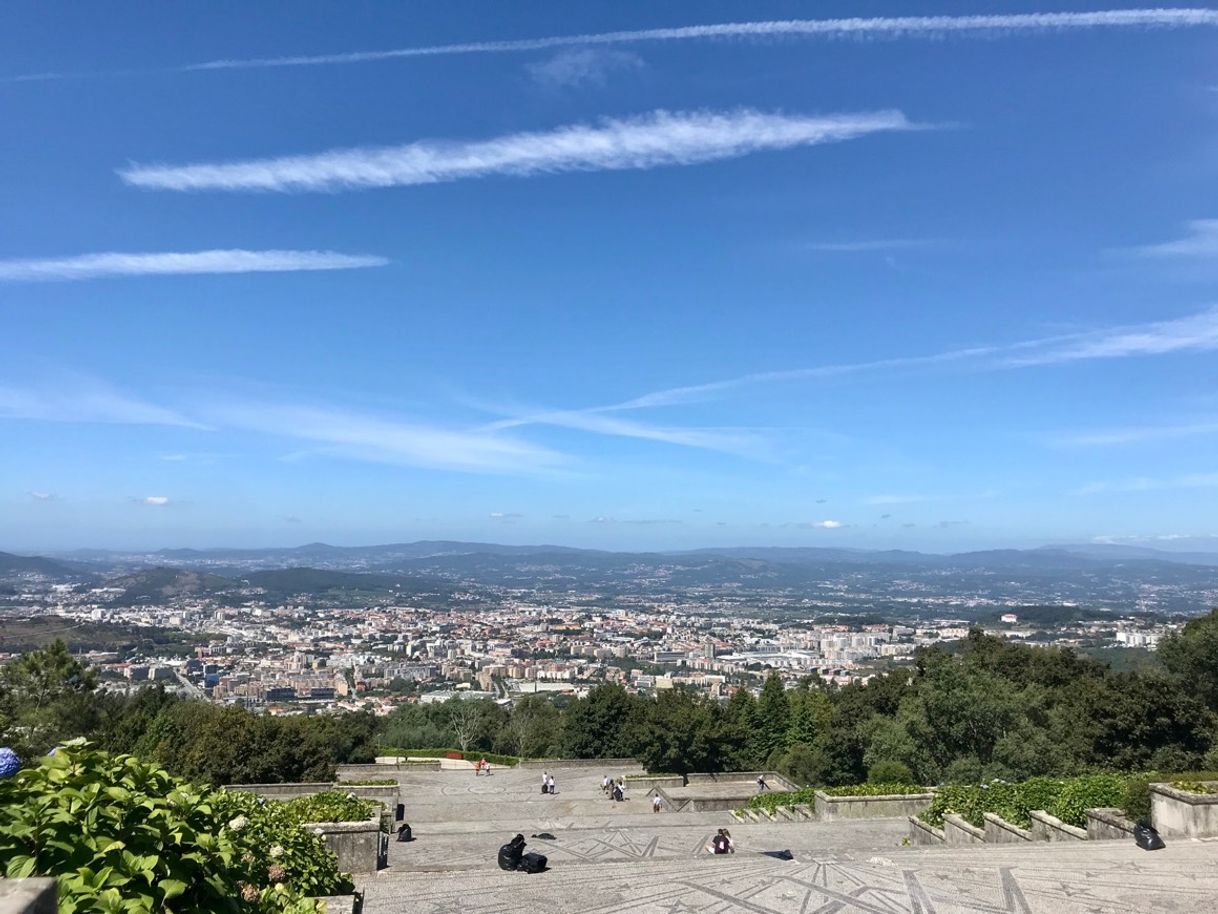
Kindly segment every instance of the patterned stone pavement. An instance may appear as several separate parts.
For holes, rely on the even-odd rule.
[[[419,840],[391,845],[390,868],[361,881],[366,914],[496,914],[515,911],[536,914],[726,914],[737,911],[758,914],[1155,914],[1218,914],[1218,841],[1172,841],[1165,850],[1147,853],[1126,842],[1012,845],[971,848],[904,848],[900,842],[906,830],[903,820],[737,824],[725,813],[648,813],[641,795],[633,803],[613,804],[598,791],[601,772],[557,771],[558,797],[540,796],[540,772],[504,770],[487,779],[458,772],[419,772],[403,778],[403,799]],[[503,873],[494,866],[497,846],[516,833],[552,832],[557,840],[530,839],[530,849],[548,854],[552,869],[542,874]],[[706,839],[720,826],[730,827],[739,851],[728,858],[706,854]],[[780,862],[762,852],[788,848],[796,860]]]

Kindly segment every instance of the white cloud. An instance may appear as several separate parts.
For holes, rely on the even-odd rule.
[[[36,501],[44,502],[57,500],[57,497],[52,493],[41,491],[29,491],[29,496]]]
[[[206,412],[217,424],[313,443],[321,447],[311,452],[373,462],[480,473],[534,474],[554,471],[567,462],[563,454],[504,435],[478,430],[470,431],[447,428],[333,408],[269,403],[237,403],[212,406]]]
[[[1218,307],[1212,307],[1200,313],[1184,317],[1135,326],[1119,327],[1093,333],[1075,335],[1038,347],[1025,355],[1013,355],[1003,360],[1007,367],[1023,367],[1064,363],[1086,360],[1119,358],[1190,351],[1208,351],[1218,349]]]
[[[1071,495],[1091,495],[1122,492],[1140,492],[1169,489],[1218,488],[1218,472],[1204,472],[1187,474],[1171,478],[1133,477],[1117,480],[1094,482],[1074,490]]]
[[[1143,257],[1166,258],[1212,258],[1218,256],[1218,219],[1200,219],[1187,222],[1187,234],[1179,239],[1135,248],[1133,252]]]
[[[176,426],[202,429],[206,427],[172,410],[134,398],[93,381],[80,381],[75,389],[53,390],[35,390],[0,386],[0,419],[23,419],[43,421],[115,424]]]
[[[170,504],[170,500],[167,496],[151,495],[149,496],[145,496],[141,501],[142,504],[150,506],[165,506]]]
[[[973,370],[991,370],[1021,368],[1089,360],[1218,350],[1218,306],[1193,315],[1139,325],[1124,326],[1011,343],[974,346],[925,355],[752,373],[726,379],[653,391],[619,403],[585,409],[585,413],[609,412],[669,406],[708,399],[737,389],[760,384],[790,382],[851,375],[938,367],[943,365],[960,364]]]
[[[56,259],[32,259],[0,260],[0,281],[68,281],[120,276],[306,271],[348,269],[381,266],[390,262],[385,258],[366,255],[349,255],[328,251],[265,250],[260,251],[233,249],[172,253],[96,253]]]
[[[1110,446],[1160,440],[1167,440],[1218,433],[1218,421],[1205,421],[1178,425],[1136,426],[1068,435],[1052,439],[1051,443],[1066,446]]]
[[[590,86],[603,86],[612,71],[638,69],[644,66],[643,61],[637,54],[625,51],[585,47],[564,49],[547,60],[529,65],[528,70],[536,82],[548,88],[556,88]]]
[[[787,20],[739,22],[500,41],[485,41],[370,51],[264,58],[215,60],[183,68],[187,70],[203,70],[347,64],[439,55],[520,52],[572,46],[605,45],[638,42],[734,38],[763,39],[817,38],[910,38],[939,39],[950,35],[994,37],[1007,34],[1121,28],[1152,29],[1218,26],[1218,12],[1204,9],[1129,9],[1081,12],[951,16],[891,17]]]
[[[133,165],[118,172],[125,182],[143,188],[188,191],[211,190],[301,192],[416,185],[496,175],[526,176],[564,172],[654,168],[671,165],[687,165],[739,157],[758,152],[846,140],[877,132],[916,129],[900,111],[887,111],[821,116],[798,116],[737,110],[726,112],[656,112],[632,118],[603,120],[595,125],[571,125],[547,131],[519,133],[476,142],[418,142],[394,147],[362,147],[278,158],[181,165]]]
[[[826,529],[838,529],[847,526],[843,522],[835,520],[828,519],[816,522],[812,522],[811,526]]]
[[[541,412],[497,421],[484,427],[489,431],[531,425],[548,425],[599,434],[656,441],[674,445],[715,451],[762,460],[769,458],[769,445],[763,437],[747,429],[665,427],[643,423],[596,411],[576,411]]]
[[[521,519],[525,516],[523,513],[515,512],[502,512],[497,511],[489,513],[489,519],[510,520]]]

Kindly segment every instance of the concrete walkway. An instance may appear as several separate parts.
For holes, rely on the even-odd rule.
[[[531,796],[532,772],[510,772],[473,782],[472,774],[433,771],[403,778],[403,792],[418,841],[391,845],[390,868],[360,881],[367,914],[495,914],[518,911],[533,914],[725,914],[738,911],[771,914],[1183,914],[1218,912],[1218,841],[1172,841],[1165,850],[1147,853],[1128,842],[1090,842],[951,848],[904,848],[904,820],[736,824],[726,812],[685,814],[624,811],[599,795],[599,775],[555,771],[560,792],[567,785],[568,797]],[[542,874],[505,873],[495,867],[496,848],[515,833],[553,832],[556,841],[529,838],[530,849],[548,854],[552,869]],[[707,854],[704,843],[719,826],[731,829],[738,853],[724,858]],[[796,860],[780,862],[761,852],[790,848]]]

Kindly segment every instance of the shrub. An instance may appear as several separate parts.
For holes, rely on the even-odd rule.
[[[922,794],[927,792],[927,788],[913,784],[908,781],[903,782],[869,783],[858,785],[822,788],[822,792],[830,796],[849,797],[865,797]]]
[[[868,781],[873,783],[892,784],[910,784],[914,779],[911,769],[903,762],[892,760],[880,760],[871,765],[868,771]]]
[[[307,895],[350,891],[350,881],[338,872],[336,860],[318,837],[281,818],[276,806],[250,795],[197,787],[135,757],[101,752],[83,740],[74,740],[14,777],[0,781],[0,864],[9,878],[43,875],[58,878],[60,914],[120,911],[141,914],[173,910],[174,914],[213,914],[217,912],[301,912],[315,910]]]
[[[279,803],[287,820],[296,824],[315,823],[359,822],[367,821],[381,804],[374,801],[354,797],[339,791],[327,791],[313,795],[295,798]]]
[[[783,792],[767,792],[758,794],[750,798],[746,808],[751,809],[761,809],[771,813],[781,807],[789,807],[799,805],[815,806],[815,788],[807,787],[795,791]]]
[[[1091,808],[1120,806],[1128,791],[1129,777],[1108,773],[1102,773],[1070,779],[1065,782],[1055,802],[1050,806],[1033,808],[1043,808],[1067,824],[1085,828],[1087,822],[1085,810]]]

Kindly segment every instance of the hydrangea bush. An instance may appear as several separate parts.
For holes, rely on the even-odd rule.
[[[50,876],[58,878],[60,913],[137,914],[215,914],[219,912],[279,912],[299,914],[316,910],[311,896],[351,891],[350,879],[338,872],[336,859],[321,839],[296,825],[278,804],[262,803],[252,795],[200,788],[132,756],[107,754],[77,739],[13,777],[0,780],[0,866],[7,877]]]

